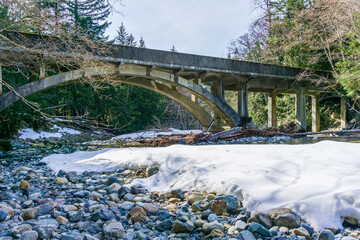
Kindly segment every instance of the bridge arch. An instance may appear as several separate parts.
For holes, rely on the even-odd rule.
[[[22,97],[25,97],[37,92],[53,87],[78,81],[83,78],[91,77],[100,79],[105,75],[110,75],[116,80],[120,82],[145,88],[163,95],[179,103],[193,115],[205,127],[209,127],[213,121],[213,117],[202,107],[198,103],[193,101],[188,97],[176,90],[176,87],[181,88],[199,98],[213,108],[215,113],[222,117],[229,126],[240,125],[240,116],[222,99],[216,96],[199,85],[193,82],[178,76],[175,74],[144,66],[132,64],[122,64],[117,67],[111,65],[104,67],[80,69],[59,74],[41,79],[24,85],[15,89],[16,94],[11,91],[0,95],[0,111],[5,109],[17,101]]]

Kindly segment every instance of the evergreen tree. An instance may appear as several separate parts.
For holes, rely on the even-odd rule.
[[[117,32],[117,36],[115,38],[115,43],[122,45],[127,45],[128,33],[127,34],[126,29],[123,23],[120,24],[122,25],[118,28]]]
[[[177,52],[177,51],[174,45],[171,46],[173,47],[169,50],[172,52]]]
[[[145,41],[144,42],[143,37],[141,37],[141,39],[139,41],[139,48],[146,48]]]
[[[75,27],[75,35],[84,35],[88,37],[93,40],[97,40],[106,41],[108,38],[108,36],[104,36],[105,30],[109,27],[110,23],[106,20],[110,13],[111,9],[107,1],[99,0],[66,0],[66,9],[68,13],[70,20],[71,27]]]
[[[129,34],[126,40],[126,45],[129,46],[135,47],[137,46],[137,42],[135,41],[135,37],[131,34]]]

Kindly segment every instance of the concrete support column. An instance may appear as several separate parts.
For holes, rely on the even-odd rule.
[[[276,100],[277,90],[275,89],[271,91],[271,92],[268,96],[268,127],[272,127],[276,128],[277,126],[277,118],[276,111],[277,113]]]
[[[219,79],[211,85],[211,92],[218,97],[222,99],[224,99],[224,90],[223,79]],[[223,127],[227,126],[227,125],[220,115],[215,112],[214,113],[214,124],[212,130],[214,131],[223,130]]]
[[[0,63],[0,96],[3,92],[3,88],[2,79],[3,81],[2,74],[2,66]]]
[[[305,96],[305,92],[303,87],[299,87],[301,88],[296,89],[296,120],[299,125],[304,129],[306,130],[306,111]]]
[[[45,78],[46,76],[46,72],[45,65],[43,64],[41,64],[40,69],[39,78]]]
[[[310,96],[312,97],[312,130],[313,132],[317,132],[320,131],[320,111],[319,96],[318,94]]]
[[[346,103],[344,99],[342,97],[341,99],[341,103],[340,101],[341,109],[341,129],[346,129]]]
[[[238,113],[240,116],[241,117],[247,117],[249,116],[248,111],[248,102],[247,89],[246,82],[240,82],[239,80],[238,85]]]
[[[191,100],[196,103],[198,102],[198,97],[197,97],[193,94],[191,94]],[[199,85],[201,80],[199,78],[195,78],[192,82],[198,85]]]

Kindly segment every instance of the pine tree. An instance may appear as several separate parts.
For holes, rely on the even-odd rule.
[[[135,37],[131,34],[127,37],[126,41],[126,45],[129,46],[135,47],[137,46],[137,42],[135,41]]]
[[[172,52],[177,52],[177,51],[174,45],[171,46],[173,47],[169,50]]]
[[[122,45],[127,45],[128,33],[127,34],[126,29],[123,23],[120,24],[122,25],[118,28],[117,32],[117,36],[115,38],[115,43]]]
[[[143,37],[141,37],[141,39],[139,41],[139,48],[146,48],[145,41],[144,42]]]
[[[110,23],[106,20],[110,13],[111,9],[109,5],[106,1],[100,0],[67,0],[66,3],[66,8],[68,12],[72,26],[76,28],[76,35],[85,35],[91,39],[96,40],[106,41],[108,38],[108,36],[104,36],[105,30],[109,27]]]

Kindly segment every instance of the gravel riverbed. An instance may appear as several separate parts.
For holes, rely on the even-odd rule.
[[[154,167],[149,168],[129,169],[119,167],[116,171],[108,172],[85,172],[79,176],[76,172],[67,172],[61,171],[55,173],[39,160],[50,153],[67,153],[86,149],[86,147],[38,141],[40,142],[14,142],[15,151],[0,153],[0,240],[11,239],[24,239],[28,240],[45,239],[60,239],[64,240],[81,239],[238,239],[248,240],[259,239],[317,239],[326,240],[341,239],[348,240],[360,238],[360,232],[356,218],[344,217],[344,229],[324,229],[318,232],[305,222],[293,211],[287,208],[274,208],[269,213],[249,212],[235,196],[220,193],[188,192],[178,189],[166,192],[157,192],[149,191],[140,185],[127,187],[135,178],[146,178],[157,173],[158,169]]]

